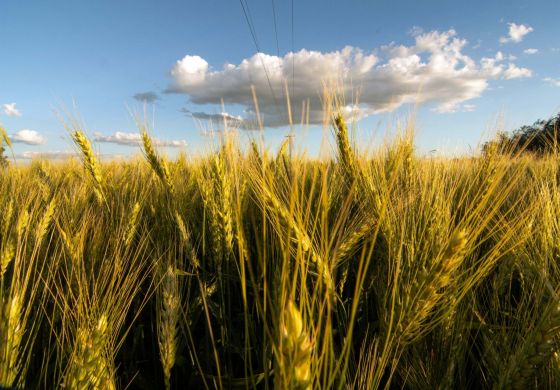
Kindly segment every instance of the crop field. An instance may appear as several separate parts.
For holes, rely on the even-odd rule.
[[[233,131],[222,134],[215,151],[203,157],[167,159],[155,146],[145,125],[141,125],[143,159],[100,162],[84,130],[76,125],[69,131],[82,158],[59,163],[38,160],[26,165],[11,164],[0,172],[0,386],[24,389],[177,389],[181,388],[258,389],[556,389],[560,387],[560,265],[560,156],[537,157],[489,147],[480,157],[419,157],[414,153],[412,129],[402,129],[399,136],[368,154],[355,148],[350,124],[337,114],[332,121],[333,154],[329,159],[315,159],[291,153],[287,142],[278,150],[265,149],[257,140],[243,148]]]

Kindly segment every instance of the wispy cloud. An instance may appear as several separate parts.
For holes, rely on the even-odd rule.
[[[16,108],[16,103],[6,103],[8,104],[3,104],[3,110],[6,115],[12,117],[19,117],[22,115],[20,111]]]
[[[193,104],[221,106],[222,98],[224,103],[241,106],[244,112],[243,120],[256,122],[251,84],[255,89],[264,124],[271,127],[289,124],[285,101],[285,84],[289,87],[295,121],[299,121],[301,103],[309,101],[309,122],[316,125],[323,122],[322,92],[326,85],[347,97],[359,94],[359,105],[349,105],[343,109],[362,117],[377,113],[391,111],[407,103],[434,102],[439,112],[452,112],[458,110],[464,102],[479,97],[488,87],[489,81],[496,79],[510,79],[529,76],[531,70],[503,63],[512,59],[500,54],[494,57],[475,60],[462,52],[468,41],[458,37],[453,29],[445,32],[433,31],[414,36],[415,44],[409,46],[390,44],[367,53],[359,48],[348,46],[339,51],[323,52],[304,50],[281,57],[259,53],[236,64],[226,64],[222,69],[214,70],[202,57],[189,55],[178,61],[171,71],[173,82],[166,92],[187,94]],[[215,113],[195,112],[196,116],[219,120]]]
[[[424,30],[422,27],[418,26],[413,26],[409,31],[409,35],[413,36],[414,37],[422,34],[423,32],[424,34]]]
[[[143,103],[152,103],[159,99],[159,98],[158,94],[152,91],[146,91],[148,92],[144,92],[138,93],[134,95],[133,96],[134,99]]]
[[[17,132],[13,134],[10,138],[15,143],[21,143],[31,145],[40,145],[46,143],[46,139],[38,132],[34,130],[25,129]]]
[[[244,120],[240,115],[235,116],[225,112],[214,114],[204,112],[200,111],[194,112],[183,107],[180,111],[189,116],[193,118],[198,120],[209,121],[220,125],[224,123],[224,119],[228,124],[230,126],[244,126]]]
[[[80,155],[76,152],[70,151],[25,151],[16,155],[16,158],[27,159],[36,159],[34,158],[43,159],[65,159],[71,157],[76,157]]]
[[[532,55],[539,53],[539,50],[535,48],[527,48],[529,49],[525,49],[524,52],[525,54]]]
[[[521,42],[526,35],[533,31],[533,27],[523,24],[509,23],[509,29],[507,37],[500,37],[499,41],[503,44],[511,42],[516,43]]]
[[[72,158],[74,157],[79,158],[81,157],[80,153],[75,151],[61,150],[56,150],[54,151],[26,151],[19,153],[15,155],[16,159],[22,159],[26,160],[35,159],[41,159],[56,160]],[[123,158],[124,156],[120,154],[115,154],[108,153],[104,154],[98,154],[97,157],[104,160],[109,160],[114,159]]]
[[[560,87],[560,79],[550,78],[552,77],[547,77],[542,80],[554,86],[559,87]]]
[[[142,144],[141,135],[140,133],[117,132],[111,135],[104,135],[100,133],[95,133],[95,141],[102,143],[112,143],[121,145],[134,146],[138,146]],[[167,147],[183,147],[187,145],[187,142],[184,140],[160,140],[156,138],[152,138],[153,143],[158,146]]]

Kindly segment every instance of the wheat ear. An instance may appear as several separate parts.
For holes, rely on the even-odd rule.
[[[349,184],[355,183],[358,178],[357,169],[354,154],[350,145],[347,127],[344,117],[340,114],[337,114],[334,119],[334,123],[337,130],[336,135],[340,161],[345,173],[346,178]]]
[[[195,268],[200,268],[200,263],[197,256],[192,243],[192,236],[190,231],[178,211],[175,211],[174,215],[177,226],[182,240],[184,244],[191,263]]]
[[[167,189],[172,193],[174,192],[174,188],[168,167],[165,161],[157,154],[152,141],[146,129],[142,128],[141,132],[141,136],[143,147],[144,154],[149,164],[158,177]]]
[[[109,358],[106,353],[107,346],[109,341],[109,335],[108,320],[106,315],[102,315],[93,329],[89,327],[79,329],[77,333],[75,350],[70,362],[69,368],[65,378],[65,382],[64,386],[69,389],[104,389],[111,390],[116,389]]]
[[[296,240],[304,252],[310,254],[312,260],[316,265],[319,274],[330,294],[334,292],[334,282],[331,271],[328,265],[318,253],[314,249],[311,240],[306,232],[300,228],[298,223],[294,219],[287,210],[265,185],[261,189],[263,193],[266,204],[270,210],[277,213],[284,224],[294,233]]]
[[[89,140],[81,130],[75,130],[72,134],[73,140],[78,146],[81,152],[84,165],[87,172],[89,172],[94,184],[94,192],[98,201],[102,202],[104,200],[103,191],[103,178],[100,164],[95,155],[91,144]]]
[[[131,244],[135,234],[136,234],[139,216],[141,209],[140,203],[136,202],[133,208],[129,218],[127,227],[125,235],[125,245],[128,246]]]
[[[42,243],[43,240],[52,221],[54,210],[56,206],[56,202],[54,198],[53,198],[47,207],[36,229],[36,239],[38,243]]]
[[[233,244],[233,222],[231,202],[231,181],[229,173],[226,170],[225,160],[223,152],[215,157],[215,165],[214,179],[218,186],[218,200],[220,207],[217,208],[217,215],[220,220],[221,235],[223,240],[223,244],[225,251],[226,258],[232,252]]]
[[[498,383],[498,388],[502,388],[525,389],[530,387],[530,381],[536,374],[540,368],[546,365],[558,348],[554,338],[559,334],[560,324],[560,304],[554,302],[545,312],[541,322],[524,340],[519,348],[511,357],[504,376]]]
[[[291,299],[283,313],[281,329],[281,352],[282,356],[280,360],[284,373],[288,378],[287,383],[283,384],[283,388],[306,389],[311,389],[312,384],[311,381],[311,368],[312,342],[305,328],[302,316],[294,302]]]
[[[4,307],[0,307],[1,312],[0,315],[0,386],[10,387],[14,385],[18,375],[20,366],[19,352],[24,330],[22,323],[22,302],[19,295],[15,294],[4,303]]]
[[[160,294],[161,298],[158,314],[158,339],[161,358],[164,373],[165,387],[169,390],[170,386],[171,371],[175,363],[178,341],[177,328],[180,315],[180,302],[179,289],[177,277],[174,267],[169,265],[163,277]]]
[[[465,231],[456,231],[452,236],[447,245],[439,261],[429,271],[424,268],[417,277],[411,289],[403,299],[402,303],[397,302],[397,310],[403,314],[397,326],[397,336],[403,344],[410,343],[422,335],[420,331],[426,319],[440,300],[441,296],[441,290],[449,285],[452,279],[453,274],[460,264],[464,256],[464,252],[467,241],[467,237]]]

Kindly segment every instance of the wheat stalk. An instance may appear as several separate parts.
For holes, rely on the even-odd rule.
[[[143,147],[144,154],[149,164],[158,177],[171,194],[174,192],[174,186],[171,180],[170,172],[166,163],[157,153],[153,145],[153,143],[145,127],[142,127],[141,132],[141,136]]]
[[[54,198],[53,198],[47,207],[36,229],[36,237],[37,243],[41,244],[51,223],[54,212],[56,206],[56,202]]]
[[[22,338],[24,331],[22,321],[22,301],[18,295],[14,293],[11,298],[4,302],[4,307],[0,307],[1,312],[0,317],[0,386],[10,387],[14,385],[19,373],[20,365],[20,346],[22,342]]]
[[[72,261],[78,261],[80,253],[79,247],[75,241],[76,241],[74,237],[69,237],[68,233],[64,232],[66,231],[59,226],[58,227],[59,234],[63,242],[65,248]]]
[[[191,264],[196,268],[200,268],[200,263],[197,256],[192,243],[191,235],[190,231],[187,227],[178,211],[175,211],[174,215],[177,226],[182,240],[188,253]]]
[[[22,237],[25,231],[28,226],[29,220],[29,213],[26,209],[19,215],[16,227],[16,229],[18,240]]]
[[[402,313],[403,317],[399,321],[396,331],[397,338],[401,340],[403,344],[407,344],[417,339],[421,334],[421,327],[424,323],[426,319],[441,299],[441,290],[448,286],[451,282],[454,271],[457,269],[464,257],[464,252],[467,242],[467,236],[465,231],[456,231],[452,236],[447,245],[439,261],[429,270],[423,269],[417,277],[412,286],[412,290],[407,293],[402,302],[397,301],[397,312]]]
[[[281,331],[281,337],[280,350],[281,356],[278,360],[284,375],[287,375],[286,383],[279,384],[279,388],[306,389],[312,389],[312,376],[311,357],[313,349],[312,343],[304,325],[302,315],[294,302],[290,300],[286,308],[283,312]],[[283,379],[283,375],[279,375],[280,380]]]
[[[101,315],[94,328],[88,327],[82,328],[77,330],[75,349],[65,378],[64,387],[71,389],[87,389],[112,390],[116,388],[110,361],[107,355],[107,348],[109,341],[109,336],[108,319],[106,315]]]
[[[141,208],[140,204],[136,201],[133,208],[129,218],[127,227],[125,235],[125,246],[129,246],[131,243],[137,230],[138,220]]]
[[[233,222],[231,202],[231,180],[225,166],[224,155],[223,151],[219,155],[215,157],[214,162],[215,171],[214,174],[214,180],[218,187],[218,191],[215,195],[219,206],[216,211],[220,221],[221,235],[226,256],[226,257],[232,252],[233,244]]]
[[[223,258],[223,244],[224,240],[223,235],[223,230],[219,223],[218,210],[218,206],[215,199],[212,183],[208,180],[203,178],[199,186],[204,206],[204,210],[208,213],[208,218],[212,240],[214,243],[211,248],[215,262],[220,265]]]
[[[14,243],[10,240],[4,247],[1,254],[0,265],[0,278],[3,278],[5,273],[6,273],[8,267],[15,255],[15,247]]]
[[[14,208],[13,199],[10,199],[10,200],[3,211],[2,220],[2,237],[5,239],[8,235],[9,230],[11,226],[11,222],[13,215]]]
[[[344,240],[336,250],[337,264],[344,260],[348,255],[352,253],[356,246],[360,241],[366,234],[371,232],[375,225],[376,221],[373,217],[367,217],[357,228],[353,230],[349,236]]]
[[[72,134],[73,139],[80,149],[85,169],[89,172],[94,184],[94,192],[99,202],[103,202],[104,198],[103,189],[103,177],[101,171],[101,167],[93,151],[92,145],[89,140],[81,130],[75,130]]]
[[[346,178],[349,185],[356,182],[358,178],[358,173],[355,160],[355,157],[349,142],[347,126],[343,116],[339,114],[334,117],[335,126],[337,130],[336,135],[340,161],[345,173]]]
[[[160,289],[160,303],[158,313],[158,338],[160,354],[164,373],[165,386],[167,390],[170,389],[171,370],[175,364],[178,340],[177,328],[180,315],[180,304],[179,287],[176,273],[173,266],[169,265],[164,274],[162,283]]]
[[[558,349],[555,339],[559,333],[560,327],[560,304],[553,300],[553,303],[547,308],[539,325],[534,329],[530,333],[523,341],[517,351],[510,357],[508,367],[504,370],[505,375],[501,377],[497,384],[496,388],[510,389],[524,389],[528,388],[531,380],[536,374],[540,368],[547,364],[554,354]]]
[[[296,241],[301,247],[304,253],[309,253],[312,261],[316,264],[317,269],[320,276],[330,294],[334,293],[334,282],[331,271],[328,265],[318,253],[316,252],[310,239],[306,232],[299,227],[299,225],[288,211],[265,185],[261,189],[265,201],[270,210],[277,213],[284,224],[294,233]]]

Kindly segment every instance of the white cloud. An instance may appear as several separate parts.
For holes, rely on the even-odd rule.
[[[539,50],[535,48],[529,48],[524,50],[524,53],[527,54],[531,55],[539,53]]]
[[[6,103],[8,104],[3,104],[3,110],[6,115],[12,117],[18,117],[22,115],[20,111],[16,108],[16,103]]]
[[[560,87],[560,79],[556,79],[549,77],[547,77],[542,80],[554,86],[559,87]]]
[[[514,64],[510,63],[507,68],[504,72],[504,78],[508,80],[518,78],[532,77],[532,71],[526,68],[522,68],[518,67]]]
[[[222,69],[215,70],[201,57],[188,55],[176,62],[171,71],[173,82],[167,92],[186,93],[193,104],[221,106],[221,102],[241,107],[244,112],[243,119],[255,123],[255,116],[251,84],[255,89],[264,124],[271,127],[286,125],[288,121],[284,84],[288,83],[294,122],[300,122],[302,102],[309,100],[309,123],[316,124],[323,123],[322,93],[326,84],[348,99],[357,95],[359,104],[351,109],[361,117],[375,113],[391,111],[407,103],[434,102],[440,112],[455,111],[466,101],[479,97],[487,88],[490,80],[526,76],[528,71],[520,68],[507,68],[501,63],[506,57],[500,52],[493,58],[486,58],[476,61],[462,52],[468,41],[458,37],[454,29],[443,32],[434,31],[414,36],[415,43],[409,46],[392,44],[367,52],[355,47],[348,46],[339,51],[325,52],[302,50],[281,57],[263,54],[256,54],[236,65],[227,63]],[[197,113],[199,117],[213,114]]]
[[[510,42],[518,43],[522,41],[525,35],[526,35],[533,31],[532,27],[526,25],[513,23],[509,23],[509,29],[507,37],[500,37],[499,41],[503,44]]]
[[[118,132],[106,136],[100,133],[95,133],[95,141],[103,143],[112,143],[116,144],[133,146],[137,146],[142,144],[141,135],[140,133],[135,133]],[[160,140],[156,138],[152,138],[153,143],[157,146],[168,147],[183,147],[187,145],[187,142],[184,140]]]
[[[25,129],[19,131],[15,133],[11,136],[11,140],[15,143],[22,143],[30,145],[38,145],[46,143],[46,140],[41,134],[34,130]]]
[[[24,152],[16,154],[16,159],[22,159],[26,160],[35,159],[46,159],[51,160],[66,159],[74,157],[78,158],[82,157],[80,153],[73,151],[24,151]],[[98,154],[97,157],[103,160],[108,160],[124,158],[124,156],[119,154]]]
[[[63,159],[71,157],[78,156],[78,153],[70,151],[25,151],[15,156],[18,158],[29,159],[36,159],[34,158],[43,159]]]

